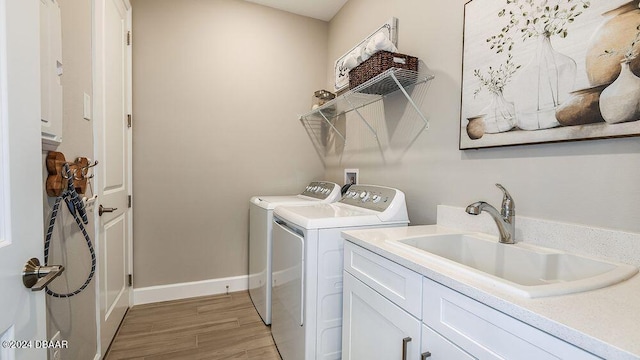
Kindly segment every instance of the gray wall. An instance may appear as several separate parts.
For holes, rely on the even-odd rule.
[[[134,0],[134,186],[134,256],[135,288],[247,274],[247,200],[251,195],[294,193],[311,180],[323,178],[343,183],[343,168],[360,168],[360,182],[395,186],[406,192],[412,224],[434,224],[437,204],[463,206],[481,198],[497,204],[501,196],[493,183],[503,183],[515,198],[519,215],[639,232],[640,224],[634,210],[640,198],[640,166],[640,140],[633,138],[520,146],[466,151],[458,150],[462,49],[463,0],[448,1],[438,0],[350,0],[329,24],[240,1],[204,1]],[[325,171],[296,115],[308,110],[312,91],[323,87],[331,90],[334,60],[392,16],[399,18],[399,49],[423,59],[436,75],[422,107],[430,121],[430,129],[420,134],[401,157],[384,161],[371,142],[372,137],[358,121],[347,121],[346,130],[350,145],[340,161],[330,157]],[[387,112],[399,106],[392,101],[386,101]]]
[[[86,157],[93,158],[93,139],[92,122],[83,119],[83,93],[92,94],[91,35],[91,2],[80,0],[60,0],[62,23],[62,44],[64,73],[62,77],[63,93],[63,142],[56,150],[64,153],[68,162],[78,157]],[[93,359],[97,351],[95,278],[81,294],[71,298],[60,299],[47,296],[48,330],[49,337],[60,331],[61,339],[69,341],[69,349],[62,349],[62,359]],[[84,283],[91,267],[90,255],[84,238],[66,207],[62,205],[51,242],[51,250],[49,262],[53,264],[64,264],[65,272],[51,284],[51,288],[55,291],[62,293],[74,291]],[[49,221],[54,198],[49,198],[45,192],[43,200],[44,204],[45,232]],[[85,228],[90,235],[94,235],[93,216],[89,213],[90,222]],[[43,151],[43,164],[47,153]],[[45,180],[47,174],[44,168],[43,172]],[[87,196],[93,195],[88,191]]]
[[[350,0],[330,23],[327,63],[328,75],[327,84],[331,84],[332,66],[335,60],[393,15],[399,19],[399,52],[416,56],[425,61],[436,74],[423,108],[430,120],[431,129],[423,133],[400,161],[385,164],[364,148],[351,151],[342,163],[329,166],[324,176],[329,180],[342,181],[344,168],[360,168],[360,181],[398,187],[406,192],[411,224],[435,224],[437,203],[464,207],[474,201],[484,199],[498,206],[502,196],[493,184],[502,182],[515,198],[518,214],[540,218],[634,232],[640,232],[637,209],[640,202],[640,138],[631,138],[510,147],[464,151],[458,150],[458,142],[461,82],[463,6],[466,0],[399,0],[391,2],[383,0]],[[348,139],[369,136],[363,128],[350,122],[347,129]]]
[[[247,275],[248,201],[251,195],[288,194],[300,192],[309,181],[323,178],[323,166],[296,115],[309,111],[312,93],[324,85],[328,23],[240,1],[228,0],[133,0],[133,94],[134,262],[135,288],[242,275]]]

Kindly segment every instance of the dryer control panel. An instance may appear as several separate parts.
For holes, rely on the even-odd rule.
[[[352,185],[340,201],[342,203],[382,212],[386,210],[393,202],[400,191],[396,189],[386,187],[370,185]]]
[[[311,197],[323,200],[332,195],[335,191],[340,192],[340,189],[336,183],[315,181],[309,184],[301,194],[302,195]]]

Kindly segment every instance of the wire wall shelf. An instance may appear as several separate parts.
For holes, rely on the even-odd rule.
[[[337,119],[353,111],[355,117],[360,119],[370,131],[379,144],[378,133],[374,125],[381,122],[376,119],[366,119],[361,108],[382,100],[386,97],[401,92],[407,100],[410,107],[414,109],[418,117],[424,121],[424,128],[428,129],[428,121],[409,93],[413,86],[429,82],[435,77],[421,61],[419,70],[415,71],[395,68],[391,68],[319,107],[299,116],[299,118],[317,150],[324,156],[330,146],[344,145],[346,141],[346,130],[339,128]]]

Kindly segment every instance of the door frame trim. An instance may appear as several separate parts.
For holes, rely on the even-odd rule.
[[[6,51],[7,41],[7,36],[6,25],[0,28],[0,185],[0,209],[10,209],[10,192],[8,188],[8,172],[6,168],[8,164],[8,115],[7,110],[8,106],[7,91],[7,55]],[[0,215],[0,248],[10,244],[9,236],[11,230],[6,227],[10,224],[7,218],[9,212],[3,211]],[[0,24],[6,24],[6,0],[0,0]]]

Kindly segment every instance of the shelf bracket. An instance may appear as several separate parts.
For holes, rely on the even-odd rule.
[[[351,105],[352,109],[365,124],[368,128],[374,135],[375,138],[378,139],[378,135],[376,131],[373,128],[366,120],[362,115],[358,109],[358,108],[353,105],[351,101],[347,98],[344,99]]]
[[[342,138],[343,142],[346,142],[345,136],[339,131],[335,127],[331,122],[322,112],[323,111],[319,111],[319,113],[328,125]]]
[[[306,128],[308,133],[310,130],[317,142],[318,141],[321,145],[322,140],[318,134],[316,132],[309,122],[309,121],[307,118],[301,117],[300,120],[306,122],[305,130]]]
[[[377,133],[373,128],[366,120],[362,115],[359,110],[359,109],[355,108],[348,98],[347,97],[347,102],[351,105],[352,105],[353,110],[358,116],[365,124],[374,135],[374,137],[376,141],[384,163],[386,163],[386,161],[382,147],[379,137]]]
[[[391,72],[390,77],[394,80],[398,87],[402,92],[404,94],[408,101],[415,110],[420,117],[425,123],[426,127],[425,129],[429,129],[429,122],[418,107],[397,78],[395,74]],[[430,76],[429,76],[424,80],[428,81],[434,78],[433,74]]]

